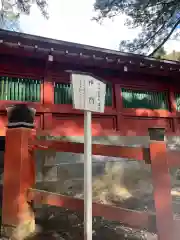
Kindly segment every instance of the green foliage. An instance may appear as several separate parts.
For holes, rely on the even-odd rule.
[[[0,7],[0,29],[3,29],[16,31],[20,31],[19,22],[19,18],[21,14],[30,14],[30,9],[31,11],[32,4],[36,4],[40,10],[42,14],[45,18],[48,18],[47,6],[47,2],[48,0],[7,0],[1,0]]]
[[[152,56],[158,59],[164,59],[165,55],[166,55],[166,51],[165,51],[164,47],[160,48],[155,52],[156,53]]]
[[[49,0],[33,0],[35,1],[29,0],[18,0],[16,1],[17,9],[19,12],[20,13],[30,14],[30,10],[31,10],[32,3],[35,3],[37,5],[41,12],[44,17],[48,18],[47,7],[47,1]],[[7,1],[9,0],[4,0]]]
[[[16,31],[20,31],[19,20],[19,16],[13,13],[14,12],[9,12],[3,11],[1,8],[0,13],[0,29],[11,30]]]
[[[126,25],[130,28],[140,28],[141,32],[138,37],[130,41],[121,41],[120,46],[120,50],[123,51],[136,52],[142,54],[146,54],[150,52],[152,56],[153,54],[163,46],[166,41],[170,38],[172,34],[178,35],[179,31],[177,28],[180,23],[180,0],[96,0],[94,7],[98,14],[95,19],[99,22],[105,18],[111,18],[119,14],[125,14],[127,17],[126,21]]]

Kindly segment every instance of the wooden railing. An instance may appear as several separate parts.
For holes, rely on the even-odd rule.
[[[99,216],[103,217],[108,220],[113,221],[117,221],[132,227],[143,229],[147,229],[150,231],[156,232],[155,215],[154,213],[143,212],[126,209],[109,205],[101,204],[97,203],[93,203],[93,213],[92,211],[93,216]],[[74,211],[78,211],[83,213],[84,209],[84,201],[81,199],[71,197],[60,194],[55,193],[51,193],[49,192],[36,189],[29,189],[28,192],[28,201],[34,201],[35,203],[46,204],[53,206],[55,206],[65,208]]]
[[[160,240],[168,240],[172,239],[177,240],[179,239],[179,220],[174,219],[172,206],[171,187],[171,181],[169,173],[169,167],[175,166],[179,166],[180,162],[178,156],[178,152],[167,151],[166,143],[164,140],[164,136],[163,129],[149,129],[149,147],[135,147],[117,146],[97,144],[93,144],[92,151],[94,155],[98,155],[118,157],[122,158],[135,159],[139,161],[144,161],[148,164],[151,164],[153,185],[154,189],[154,198],[156,213],[134,211],[130,210],[97,203],[93,203],[93,216],[101,216],[109,220],[119,221],[120,222],[136,228],[146,228],[152,231],[156,231]],[[75,143],[62,141],[44,140],[40,140],[32,138],[32,130],[20,128],[18,129],[8,129],[6,136],[5,170],[4,177],[3,220],[4,223],[10,222],[12,223],[15,215],[19,215],[18,211],[23,211],[22,204],[31,201],[71,209],[69,210],[83,211],[83,200],[58,194],[31,188],[35,179],[35,168],[33,156],[34,149],[44,149],[44,151],[51,149],[58,151],[64,152],[83,153],[84,147],[82,143]],[[13,194],[17,195],[18,208],[12,205]],[[17,189],[9,190],[10,183]],[[31,155],[27,158],[28,149]],[[21,197],[24,193],[24,198]]]
[[[95,155],[99,155],[113,157],[122,158],[126,158],[139,161],[144,161],[149,164],[151,163],[150,159],[150,155],[149,148],[141,146],[137,147],[129,146],[119,146],[111,145],[97,144],[93,144],[92,147],[92,154]],[[41,140],[35,139],[29,142],[29,146],[33,147],[35,149],[40,149],[45,151],[51,149],[58,152],[66,152],[79,153],[83,153],[84,149],[84,144],[82,143],[78,143],[59,140]],[[180,167],[180,151],[178,150],[168,150],[167,149],[166,154],[168,165],[169,168],[174,167]]]
[[[102,216],[109,220],[115,220],[133,227],[146,228],[152,231],[157,231],[159,239],[166,240],[172,239],[174,234],[178,232],[179,220],[174,220],[173,215],[171,193],[171,182],[168,170],[171,167],[175,167],[180,166],[179,151],[167,151],[166,142],[163,140],[164,136],[161,129],[152,129],[150,131],[150,138],[149,147],[137,147],[117,146],[97,144],[93,144],[92,149],[93,155],[99,155],[123,158],[134,159],[140,161],[144,161],[148,164],[151,164],[153,179],[156,214],[149,212],[141,212],[95,203],[93,203],[93,216]],[[70,197],[59,194],[33,189],[28,189],[28,199],[46,204],[67,208],[73,210],[83,211],[83,200]],[[29,144],[36,149],[43,149],[45,150],[52,149],[56,151],[64,152],[83,153],[84,146],[83,143],[75,143],[62,141],[44,140],[34,140]]]

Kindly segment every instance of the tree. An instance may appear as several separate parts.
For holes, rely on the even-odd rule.
[[[166,52],[164,48],[165,47],[162,47],[158,49],[153,56],[154,57],[158,59],[162,59],[165,58],[166,54]]]
[[[145,54],[150,53],[149,55],[153,56],[155,52],[161,48],[173,34],[176,38],[179,33],[180,15],[180,0],[96,0],[94,7],[98,14],[95,19],[99,22],[105,18],[111,18],[119,14],[124,14],[127,16],[126,21],[126,25],[131,28],[140,28],[141,32],[138,37],[129,42],[125,40],[120,42],[120,50],[125,51],[136,52],[141,54]]]
[[[10,30],[17,31],[22,31],[20,30],[19,17],[17,16],[12,12],[13,13],[6,12],[1,9],[0,12],[0,29]]]
[[[0,28],[3,29],[12,30],[16,31],[20,30],[19,23],[19,18],[21,14],[30,14],[30,12],[32,4],[36,4],[39,8],[41,12],[45,18],[48,18],[47,7],[47,1],[49,0],[33,0],[35,1],[29,0],[1,0],[0,3]]]

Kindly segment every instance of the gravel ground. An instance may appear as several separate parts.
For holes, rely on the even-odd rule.
[[[84,240],[83,232],[84,228],[83,223],[83,215],[76,212],[74,212],[60,208],[53,207],[43,206],[43,208],[36,208],[36,212],[37,222],[40,232],[34,239],[47,239],[52,240],[50,239],[69,240]],[[138,240],[143,239],[152,240],[156,240],[157,238],[156,234],[148,232],[146,229],[135,229],[116,222],[110,222],[100,217],[95,217],[97,218],[93,218],[93,240],[116,240],[114,239],[121,240],[125,239],[130,240]]]

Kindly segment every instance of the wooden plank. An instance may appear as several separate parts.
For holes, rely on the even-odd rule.
[[[161,118],[165,117],[164,118],[172,117],[174,116],[175,118],[175,113],[173,113],[168,110],[156,110],[155,108],[155,110],[139,108],[140,109],[134,108],[123,108],[122,111],[123,115],[126,116],[149,117],[149,118],[153,117],[157,118],[157,117]]]
[[[46,113],[46,112],[54,114],[62,114],[62,116],[65,114],[76,114],[82,117],[83,119],[83,112],[79,110],[73,109],[72,105],[64,104],[54,104],[47,101],[42,104],[43,103],[37,102],[18,101],[8,100],[0,100],[0,111],[5,111],[7,106],[17,104],[22,104],[26,103],[29,105],[27,106],[33,107],[35,108],[37,112],[42,112]],[[115,116],[116,114],[116,110],[109,107],[105,107],[105,112],[101,114],[99,113],[93,113],[93,115],[101,115],[103,118],[103,115],[111,116]],[[41,99],[42,101],[42,98]]]
[[[135,147],[115,146],[111,145],[93,144],[92,147],[92,154],[94,155],[98,155],[116,157],[133,159],[140,160],[140,161],[145,160],[144,148],[140,147]],[[45,140],[32,140],[29,144],[30,146],[34,146],[35,149],[41,149],[45,150],[52,149],[55,151],[65,152],[82,153],[84,152],[84,144],[82,143],[77,143],[61,141]]]
[[[59,131],[66,129],[66,133],[71,132],[75,132],[79,134],[84,135],[84,116],[76,114],[53,114],[52,125],[52,135],[56,135]],[[93,134],[99,132],[106,130],[108,130],[110,131],[114,129],[115,131],[116,127],[116,117],[108,115],[109,116],[103,115],[95,115],[93,114],[92,118],[92,122],[91,126]]]
[[[152,219],[154,219],[154,215],[150,213],[146,212],[142,212],[134,211],[127,209],[116,207],[108,205],[105,205],[97,203],[93,203],[93,216],[99,216],[103,217],[108,220],[117,221],[122,222],[120,223],[126,224],[132,227],[138,227],[142,229],[145,228],[151,228],[150,224]],[[33,200],[38,203],[46,204],[54,206],[66,208],[70,210],[83,212],[84,210],[84,204],[82,199],[79,199],[63,195],[35,189],[29,189],[28,192],[28,201],[32,201]]]
[[[147,123],[144,121],[140,121],[143,119],[140,119],[138,123],[138,127],[140,130],[142,125],[146,124],[151,121],[151,124],[144,126],[143,126],[143,130],[137,131],[135,124],[132,130],[132,128],[127,131],[128,130],[127,125],[129,121],[125,121],[128,119],[123,119],[123,123],[124,125],[122,126],[120,131],[115,130],[111,129],[92,129],[92,136],[105,137],[117,136],[130,138],[131,137],[138,137],[136,138],[143,137],[148,137],[149,139],[148,132],[148,128],[153,128],[154,124],[158,128],[165,128],[168,124],[168,122],[171,123],[171,119],[167,119],[167,122],[159,118],[160,119],[159,124],[155,124],[157,123],[153,121],[155,120],[153,119],[148,118]],[[47,130],[41,129],[36,129],[38,137],[39,136],[55,136],[53,137],[60,136],[65,136],[69,137],[74,136],[84,136],[84,132],[77,128],[73,129],[65,127],[62,127],[58,129],[51,129]],[[169,137],[179,137],[178,135],[173,132],[167,131],[166,136]],[[31,105],[29,106],[33,107],[35,106]],[[46,109],[42,109],[43,112]],[[127,126],[124,128],[123,130],[123,126]],[[101,117],[100,120],[98,121],[101,121]],[[135,120],[138,121],[138,119]],[[48,113],[48,108],[47,111]],[[82,128],[83,130],[83,125]]]
[[[172,119],[170,118],[163,118],[157,117],[158,115],[159,117],[158,113],[156,113],[157,115],[153,118],[149,116],[146,116],[146,112],[144,109],[144,115],[142,111],[142,113],[141,117],[135,117],[132,113],[132,116],[126,116],[124,115],[121,119],[121,126],[120,131],[122,135],[130,136],[134,134],[134,135],[139,136],[148,135],[148,129],[156,127],[157,128],[165,128],[167,133],[172,132]],[[138,109],[134,109],[134,115],[137,113],[138,113]],[[156,112],[155,111],[153,111],[154,113]]]
[[[36,131],[36,135],[39,136],[84,136],[84,133],[82,132],[79,133],[79,132],[70,129],[64,128],[60,128],[62,129],[56,130],[55,131],[56,134],[53,134],[53,130],[49,130],[37,129]],[[112,130],[101,130],[99,131],[93,131],[92,134],[94,136],[102,136],[106,137],[111,136],[122,136],[122,133],[120,131]],[[135,135],[136,137],[136,134]]]

